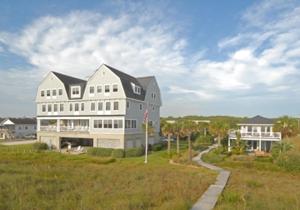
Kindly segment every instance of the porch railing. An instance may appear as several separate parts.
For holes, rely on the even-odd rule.
[[[268,139],[281,140],[281,133],[279,132],[240,132],[241,138],[254,139],[260,138],[264,139]],[[237,132],[239,132],[240,131],[232,131],[229,133],[229,137],[234,139],[237,138],[236,133]]]
[[[89,127],[85,126],[73,126],[75,127],[67,126],[61,126],[60,129],[60,131],[72,131],[81,132],[85,132],[89,131]]]

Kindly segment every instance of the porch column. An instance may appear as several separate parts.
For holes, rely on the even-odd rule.
[[[37,119],[37,131],[40,131],[41,120],[39,119]]]
[[[261,138],[259,141],[259,151],[261,151]]]
[[[230,138],[228,138],[228,151],[230,152],[231,151]]]
[[[251,151],[255,150],[254,149],[254,145],[253,147],[254,141],[251,141]]]
[[[57,119],[57,132],[60,132],[60,119]]]

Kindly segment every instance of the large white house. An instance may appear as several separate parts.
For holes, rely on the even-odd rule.
[[[281,133],[279,132],[274,132],[273,129],[274,121],[271,119],[265,118],[261,116],[257,116],[253,117],[246,120],[242,123],[238,124],[239,128],[239,130],[235,131],[231,131],[229,134],[228,145],[228,150],[230,151],[232,146],[234,142],[237,138],[237,132],[239,132],[241,136],[241,140],[246,142],[248,152],[249,151],[262,151],[269,152],[271,148],[272,144],[272,143],[281,141]]]
[[[103,63],[87,81],[55,72],[50,72],[39,85],[36,97],[37,109],[37,136],[38,140],[59,149],[66,142],[70,143],[75,142],[80,145],[87,146],[110,148],[126,148],[137,147],[145,144],[145,133],[142,127],[145,110],[148,110],[149,122],[154,128],[154,132],[149,139],[149,143],[154,143],[159,140],[161,95],[159,87],[154,76],[136,78]]]

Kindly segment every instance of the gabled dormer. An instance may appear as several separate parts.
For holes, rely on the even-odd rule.
[[[55,72],[51,72],[64,84],[65,89],[69,99],[80,99],[84,96],[83,95],[86,85],[87,82],[84,80],[69,76],[59,73]]]

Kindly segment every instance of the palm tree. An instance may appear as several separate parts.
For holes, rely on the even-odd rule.
[[[178,155],[180,151],[179,145],[179,141],[181,129],[181,122],[177,121],[176,122],[172,124],[173,128],[174,135],[176,136],[176,149],[177,147],[176,151]]]
[[[277,122],[275,123],[274,127],[274,131],[281,132],[283,138],[287,137],[291,137],[296,135],[298,132],[298,123],[296,119],[291,118],[287,116],[282,116],[284,117],[279,118]]]
[[[171,137],[174,133],[174,128],[173,124],[169,123],[165,123],[162,127],[161,130],[163,135],[168,137],[168,153],[170,156],[171,143],[170,138],[171,140]]]
[[[199,131],[199,127],[194,121],[188,120],[186,120],[182,122],[181,127],[181,133],[183,136],[187,136],[188,138],[188,143],[189,159],[190,164],[192,160],[192,151],[191,138],[192,134],[198,131]]]
[[[218,146],[222,145],[221,144],[221,139],[225,138],[227,134],[229,129],[229,125],[225,122],[221,121],[216,121],[212,122],[209,126],[209,132],[213,135],[217,137],[218,142]]]

